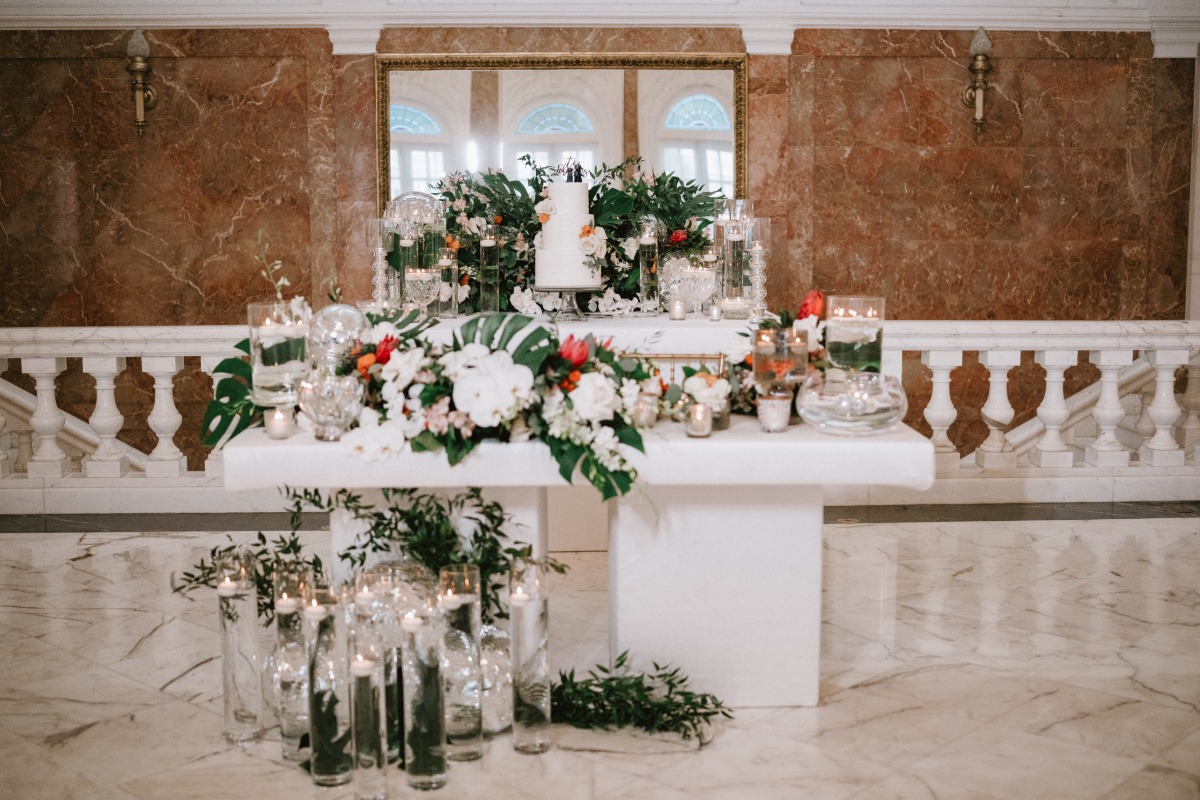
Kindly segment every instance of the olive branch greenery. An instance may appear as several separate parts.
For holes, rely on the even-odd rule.
[[[216,584],[215,564],[218,560],[242,548],[250,555],[255,565],[255,578],[258,615],[264,626],[270,625],[274,618],[274,574],[279,565],[297,563],[306,565],[316,574],[322,572],[323,566],[320,558],[314,555],[305,554],[297,533],[294,529],[290,534],[277,536],[274,540],[268,540],[264,533],[260,531],[254,541],[247,545],[239,545],[230,538],[229,544],[211,547],[208,558],[203,558],[188,570],[180,573],[178,579],[173,571],[169,579],[172,591],[185,596],[202,587],[215,588]]]
[[[693,692],[687,688],[688,678],[679,668],[654,664],[652,673],[633,673],[628,670],[628,651],[623,651],[609,667],[598,665],[590,670],[586,678],[577,679],[574,670],[559,673],[560,680],[552,688],[552,720],[581,728],[613,729],[628,726],[654,733],[676,733],[686,740],[695,736],[702,745],[711,740],[710,727],[715,717],[732,718],[732,714],[714,694]]]

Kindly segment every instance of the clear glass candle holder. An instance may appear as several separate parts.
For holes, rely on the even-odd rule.
[[[307,302],[302,297],[289,301],[281,301],[249,304],[247,308],[251,366],[253,388],[251,398],[255,404],[266,407],[295,405],[297,401],[297,385],[309,371],[306,343],[311,315]]]
[[[825,334],[825,342],[828,360],[834,367],[853,372],[880,372],[882,361],[882,339],[884,316],[884,298],[876,296],[830,296],[827,300],[828,313]]]
[[[308,646],[304,626],[303,609],[306,599],[313,594],[312,570],[303,562],[281,562],[274,567],[274,606],[276,633],[276,646],[268,661],[269,666],[264,668],[264,686],[269,692],[269,699],[280,725],[282,756],[287,761],[302,761],[300,745],[303,736],[309,732],[308,680],[309,662]]]
[[[460,277],[457,253],[454,249],[447,247],[437,249],[437,264],[440,275],[439,292],[438,300],[435,311],[437,317],[443,319],[452,319],[457,317],[459,313],[458,300],[458,292]]]
[[[477,565],[455,564],[440,569],[438,589],[438,603],[445,620],[442,661],[446,701],[446,756],[453,761],[468,761],[482,757],[482,678],[480,666],[481,597],[480,573]]]
[[[387,747],[385,679],[386,661],[383,645],[371,620],[359,618],[355,624],[349,664],[353,766],[354,800],[386,800],[388,794],[386,767],[388,762]]]
[[[408,785],[419,790],[437,789],[445,784],[447,771],[445,698],[442,676],[442,661],[443,625],[437,608],[408,610],[400,621],[403,632],[402,657],[404,712],[404,764]]]
[[[511,648],[513,671],[513,747],[518,752],[533,754],[545,752],[551,746],[551,683],[548,654],[548,588],[544,566],[533,560],[515,559],[510,572],[508,605],[510,610]]]
[[[257,617],[257,593],[253,555],[239,548],[214,560],[214,566],[218,600],[221,638],[225,737],[232,743],[245,744],[260,737],[263,727],[261,663]]]

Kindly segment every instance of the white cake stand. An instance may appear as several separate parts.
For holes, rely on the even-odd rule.
[[[600,291],[603,286],[599,285],[591,287],[558,287],[544,286],[539,284],[532,286],[533,291],[545,293],[555,292],[562,294],[562,303],[558,311],[549,313],[553,321],[582,321],[587,318],[578,305],[576,293],[581,291],[588,292]]]

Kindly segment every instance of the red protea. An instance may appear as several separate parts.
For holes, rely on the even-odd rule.
[[[579,367],[586,361],[589,356],[589,347],[587,341],[576,339],[573,335],[569,335],[568,337],[560,346],[559,354],[562,358],[570,363],[572,367]]]
[[[393,336],[387,336],[379,342],[376,347],[375,356],[375,363],[382,365],[387,364],[390,359],[390,355],[395,349],[398,343],[398,339]]]
[[[814,289],[807,294],[800,305],[797,315],[797,319],[802,320],[810,316],[815,316],[820,317],[823,310],[824,296],[821,291]]]

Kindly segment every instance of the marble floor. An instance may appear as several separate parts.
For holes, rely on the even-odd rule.
[[[929,522],[849,522],[826,524],[822,702],[818,708],[739,710],[699,752],[636,756],[554,750],[542,756],[517,756],[503,737],[490,743],[482,761],[453,767],[442,798],[810,798],[997,800],[1053,798],[1200,798],[1200,519],[1185,517]],[[280,762],[278,741],[267,739],[243,751],[222,740],[216,603],[208,596],[192,601],[169,592],[168,579],[224,537],[214,531],[88,532],[50,531],[0,533],[0,797],[21,800],[48,798],[174,800],[197,798],[344,798],[349,790],[316,790],[301,769]],[[606,561],[604,553],[564,554],[572,570],[553,587],[552,640],[557,666],[585,667],[606,656]],[[392,780],[393,797],[411,795],[397,771]],[[305,538],[324,553],[326,534],[309,530]]]

